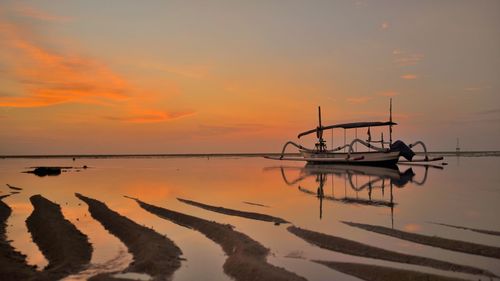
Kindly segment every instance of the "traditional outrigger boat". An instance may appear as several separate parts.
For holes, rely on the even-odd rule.
[[[316,133],[317,141],[313,149],[305,147],[290,140],[284,145],[280,156],[266,156],[266,158],[276,160],[305,161],[309,163],[320,164],[333,164],[340,163],[372,165],[393,165],[399,162],[426,162],[442,160],[444,157],[438,157],[430,158],[427,153],[427,149],[424,143],[420,141],[407,145],[402,140],[392,141],[392,127],[397,124],[392,121],[392,100],[391,98],[389,117],[389,121],[383,122],[362,122],[346,123],[323,126],[321,118],[321,108],[318,106],[318,126],[314,129],[308,130],[299,134],[298,138],[311,134]],[[323,137],[323,131],[331,129],[344,129],[344,145],[330,149],[327,148],[326,142]],[[356,138],[348,144],[345,143],[345,130],[360,128],[368,128],[368,139],[364,140]],[[384,141],[382,132],[380,140],[372,140],[370,130],[373,127],[389,127],[389,141]],[[286,148],[290,145],[294,146],[299,149],[300,156],[285,156]],[[414,159],[415,153],[412,148],[418,145],[422,146],[424,153],[424,158],[420,159]],[[358,143],[366,147],[369,151],[358,151],[356,148]],[[399,160],[401,156],[406,160]],[[374,146],[377,142],[380,146]]]

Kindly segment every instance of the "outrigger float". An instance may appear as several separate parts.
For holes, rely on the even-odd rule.
[[[290,140],[284,145],[280,156],[265,156],[265,158],[276,160],[303,161],[314,164],[335,164],[339,163],[344,164],[379,165],[385,166],[397,164],[399,162],[425,162],[438,161],[443,159],[443,157],[429,157],[426,146],[421,140],[408,145],[400,140],[392,141],[392,127],[398,124],[392,121],[392,98],[390,104],[389,121],[383,122],[364,122],[346,123],[323,126],[321,118],[321,108],[318,106],[318,126],[314,129],[303,132],[298,135],[299,139],[304,136],[315,133],[317,138],[314,149],[305,147]],[[332,129],[344,129],[344,145],[328,150],[326,142],[323,137],[323,131]],[[346,130],[351,129],[359,129],[361,128],[368,128],[368,136],[367,140],[356,138],[347,144],[345,142]],[[389,141],[384,141],[382,132],[380,140],[372,140],[370,129],[373,127],[389,127]],[[285,156],[286,148],[290,145],[295,146],[300,151],[300,156]],[[418,159],[414,159],[415,153],[412,148],[419,145],[423,148],[424,158]],[[366,147],[369,151],[357,151],[357,145],[358,143]],[[378,143],[380,146],[373,145]],[[405,158],[400,160],[401,157]]]

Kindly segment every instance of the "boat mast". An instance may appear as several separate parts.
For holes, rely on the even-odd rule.
[[[392,144],[392,125],[393,124],[389,125],[389,130],[390,134],[389,137],[389,146],[393,145]],[[390,98],[390,113],[389,120],[392,124],[392,98]]]
[[[317,128],[316,130],[316,134],[318,139],[318,143],[316,143],[316,147],[319,151],[323,151],[327,149],[326,146],[325,142],[323,138],[323,129],[321,119],[321,109],[319,105],[318,107],[318,119],[319,123]]]

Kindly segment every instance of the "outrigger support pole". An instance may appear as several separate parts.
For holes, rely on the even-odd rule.
[[[426,147],[424,143],[421,141],[417,141],[414,143],[409,145],[410,148],[412,148],[417,145],[420,144],[423,148],[425,156],[425,157],[424,161],[428,161],[429,160]]]
[[[354,152],[353,146],[354,147],[356,143],[360,143],[364,145],[369,148],[373,149],[380,152],[386,152],[390,150],[386,148],[380,148],[373,145],[368,142],[364,141],[360,139],[355,139],[349,144],[345,146],[350,148],[348,149],[349,154],[353,152]]]
[[[292,145],[300,149],[307,149],[302,146],[291,141],[289,141],[283,146],[280,158],[280,160],[283,159],[285,151],[287,146],[291,144]]]

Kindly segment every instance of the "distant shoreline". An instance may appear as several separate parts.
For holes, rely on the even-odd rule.
[[[67,154],[45,155],[1,155],[0,159],[25,158],[37,159],[44,158],[200,158],[211,157],[216,158],[239,157],[252,157],[275,156],[281,155],[281,153],[198,153],[194,154],[184,153],[171,153],[169,154]],[[488,156],[500,156],[500,151],[462,151],[458,154],[454,151],[437,151],[428,153],[432,155],[447,156],[481,157]],[[295,156],[300,155],[297,153],[286,153],[287,156]],[[422,155],[422,152],[417,152],[417,155]]]

